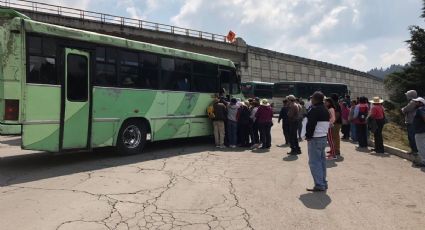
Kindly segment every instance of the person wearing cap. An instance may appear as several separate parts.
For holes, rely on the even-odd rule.
[[[271,146],[271,128],[273,124],[272,121],[273,115],[273,111],[267,99],[262,99],[260,105],[256,114],[256,119],[258,123],[262,145],[261,149],[269,149]]]
[[[323,101],[324,97],[323,93],[318,91],[313,94],[312,99],[312,105],[307,114],[306,137],[308,149],[308,153],[309,161],[308,159],[309,166],[314,182],[314,188],[308,188],[307,191],[318,192],[322,192],[328,190],[328,183],[326,179],[327,174],[326,171],[326,159],[325,150],[327,143],[327,137],[329,126],[330,115],[328,110],[325,106]]]
[[[231,98],[230,102],[227,106],[227,126],[229,138],[229,147],[234,148],[236,148],[237,140],[238,117],[239,106],[237,103],[237,99],[235,98]]]
[[[417,107],[416,102],[412,100],[417,98],[417,92],[414,90],[410,90],[405,93],[406,97],[409,101],[409,103],[404,107],[401,110],[405,117],[405,125],[406,123],[408,137],[409,145],[411,149],[411,154],[416,154],[418,151],[415,140],[415,128],[413,125],[413,121],[416,114],[416,111]]]
[[[300,148],[298,139],[297,134],[299,118],[300,108],[298,104],[296,103],[296,99],[294,95],[289,95],[288,97],[287,95],[288,105],[288,119],[289,139],[291,151],[287,153],[290,155],[294,155],[301,154],[301,148]]]
[[[374,123],[375,121],[376,127],[372,131],[374,135],[374,146],[375,147],[370,150],[377,152],[375,153],[384,153],[384,148],[382,132],[385,122],[385,115],[384,108],[382,105],[383,101],[380,97],[375,97],[369,102],[373,105],[372,106],[369,112],[369,119],[373,119]]]
[[[412,100],[415,102],[417,110],[415,116],[414,115],[413,125],[415,129],[415,139],[418,151],[418,156],[417,160],[414,161],[414,166],[421,167],[425,167],[425,99],[421,97]]]

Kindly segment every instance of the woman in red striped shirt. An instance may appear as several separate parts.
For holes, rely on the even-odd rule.
[[[369,102],[373,104],[369,112],[369,119],[373,119],[376,124],[376,126],[373,131],[374,135],[375,148],[371,150],[377,153],[384,153],[383,137],[382,134],[383,127],[385,123],[385,115],[384,108],[382,105],[383,100],[378,97],[374,97],[372,101]]]

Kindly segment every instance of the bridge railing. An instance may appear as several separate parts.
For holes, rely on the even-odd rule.
[[[25,0],[0,0],[0,6],[6,8],[11,8],[19,10],[19,9],[28,11],[44,13],[62,16],[65,17],[77,18],[81,20],[87,20],[99,22],[107,24],[111,24],[134,28],[156,31],[192,37],[219,42],[227,42],[226,36],[207,32],[174,26],[137,19],[124,17],[108,14],[84,10],[61,6]]]

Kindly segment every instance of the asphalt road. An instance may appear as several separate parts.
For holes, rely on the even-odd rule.
[[[425,229],[425,169],[411,168],[411,163],[388,154],[374,155],[368,152],[358,152],[352,143],[342,142],[343,161],[328,162],[329,188],[328,193],[309,193],[305,189],[313,185],[307,162],[305,141],[301,143],[303,154],[298,157],[287,157],[288,147],[277,147],[283,142],[280,126],[276,124],[273,128],[273,144],[270,151],[253,151],[245,149],[216,149],[209,138],[171,141],[150,144],[140,156],[118,157],[105,148],[91,153],[74,153],[62,155],[19,150],[19,137],[0,137],[0,230],[38,229],[42,230],[59,229],[195,229],[347,229]]]

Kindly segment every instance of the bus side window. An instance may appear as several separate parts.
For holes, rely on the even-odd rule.
[[[97,47],[96,50],[96,60],[95,75],[94,84],[100,86],[117,86],[117,76],[116,69],[115,56],[114,56],[116,52],[114,48]]]
[[[210,63],[194,62],[193,65],[193,84],[192,91],[196,92],[213,93],[217,93],[218,91],[218,66]]]
[[[221,88],[220,88],[220,93],[224,93],[226,94],[221,96],[224,96],[232,93],[229,91],[231,90],[231,86],[230,71],[220,71],[220,82]],[[225,92],[221,92],[223,89],[224,91]]]
[[[27,38],[28,62],[27,83],[47,84],[51,84],[55,85],[59,84],[59,80],[57,72],[56,63],[56,44],[54,39],[36,36],[28,35]]]
[[[161,58],[161,87],[162,89],[178,91],[189,91],[191,86],[190,87],[191,81],[191,75],[190,71],[191,67],[191,62],[180,59],[169,58]]]
[[[139,71],[138,65],[139,67],[138,53],[126,51],[120,51],[120,62],[119,73],[120,85],[124,87],[133,87],[140,86],[142,81],[139,79],[139,75],[138,71]]]
[[[220,79],[221,87],[225,90],[227,94],[236,94],[240,93],[240,86],[238,82],[238,78],[235,71],[230,69],[228,70],[221,70],[220,73]]]
[[[140,68],[141,68],[140,75],[141,73],[140,80],[141,80],[140,87],[142,88],[153,89],[157,89],[159,88],[159,84],[158,63],[158,56],[154,54],[145,53],[141,53],[139,58],[141,63]]]

